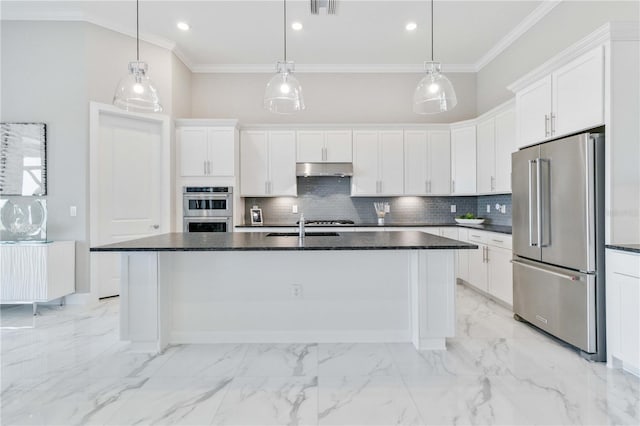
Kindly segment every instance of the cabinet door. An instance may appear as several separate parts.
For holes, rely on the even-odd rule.
[[[180,172],[182,176],[205,176],[207,173],[207,128],[182,128],[180,131]]]
[[[417,130],[408,130],[404,132],[404,157],[405,195],[424,195],[428,193],[428,168],[427,164],[428,154],[428,136],[427,131]]]
[[[451,154],[450,131],[428,131],[428,189],[430,195],[448,195],[451,191]]]
[[[352,195],[376,195],[378,187],[378,131],[353,131],[353,162]]]
[[[460,239],[459,238],[458,228],[454,227],[444,227],[440,228],[440,236],[456,240]]]
[[[242,131],[240,139],[240,153],[241,165],[240,176],[241,196],[264,196],[268,194],[268,148],[268,133],[265,131]]]
[[[487,276],[487,263],[485,263],[485,252],[487,246],[475,243],[480,248],[472,250],[466,250],[469,254],[468,256],[469,260],[468,265],[469,269],[469,273],[467,282],[477,288],[488,293]]]
[[[490,118],[477,125],[477,193],[490,193],[494,191],[495,168],[495,122],[494,118]]]
[[[452,130],[451,134],[452,170],[452,193],[457,194],[476,194],[476,131],[475,126],[469,126]]]
[[[296,173],[296,136],[294,131],[271,131],[269,134],[269,160],[270,164],[269,171],[269,195],[274,196],[297,196]]]
[[[344,162],[348,163],[352,162],[352,135],[351,130],[338,130],[334,131],[325,131],[325,160],[328,162]]]
[[[512,254],[510,250],[493,247],[488,247],[488,289],[490,294],[510,305],[513,305],[513,292],[512,263],[511,265]]]
[[[554,137],[572,133],[599,125],[604,124],[604,55],[602,46],[569,63],[552,74],[553,100],[553,110],[552,132]]]
[[[494,192],[503,193],[511,192],[511,154],[517,150],[516,145],[516,131],[515,133],[516,118],[514,109],[508,110],[495,116],[495,179]]]
[[[297,162],[320,162],[324,160],[324,131],[297,131]]]
[[[551,95],[551,76],[542,79],[528,87],[520,91],[516,95],[517,137],[518,148],[542,141],[550,136],[550,131]]]
[[[615,285],[619,287],[620,331],[620,351],[619,358],[627,365],[640,372],[640,278],[620,274],[613,272]]]
[[[208,129],[207,135],[208,147],[208,155],[209,167],[208,174],[215,176],[226,176],[233,177],[235,174],[235,129]]]
[[[381,131],[379,135],[379,140],[380,148],[379,152],[380,172],[380,193],[386,195],[403,195],[404,189],[404,181],[403,164],[404,160],[403,147],[403,132],[400,130],[396,131]]]

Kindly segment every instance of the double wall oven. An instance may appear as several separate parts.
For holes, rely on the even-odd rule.
[[[183,232],[232,232],[233,205],[233,187],[198,187],[184,186],[183,191]]]

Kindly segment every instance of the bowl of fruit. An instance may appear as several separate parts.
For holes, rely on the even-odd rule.
[[[455,217],[455,221],[458,223],[463,224],[467,224],[478,225],[484,223],[485,219],[476,217],[475,214],[471,213],[467,213],[461,216]]]

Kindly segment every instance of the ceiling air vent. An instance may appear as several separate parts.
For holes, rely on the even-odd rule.
[[[312,14],[318,14],[322,8],[326,9],[326,14],[335,15],[337,6],[337,0],[310,0],[310,9]]]

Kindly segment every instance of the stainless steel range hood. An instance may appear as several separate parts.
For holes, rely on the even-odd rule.
[[[350,163],[296,163],[296,175],[305,177],[310,176],[336,176],[338,177],[353,176],[353,165]]]

